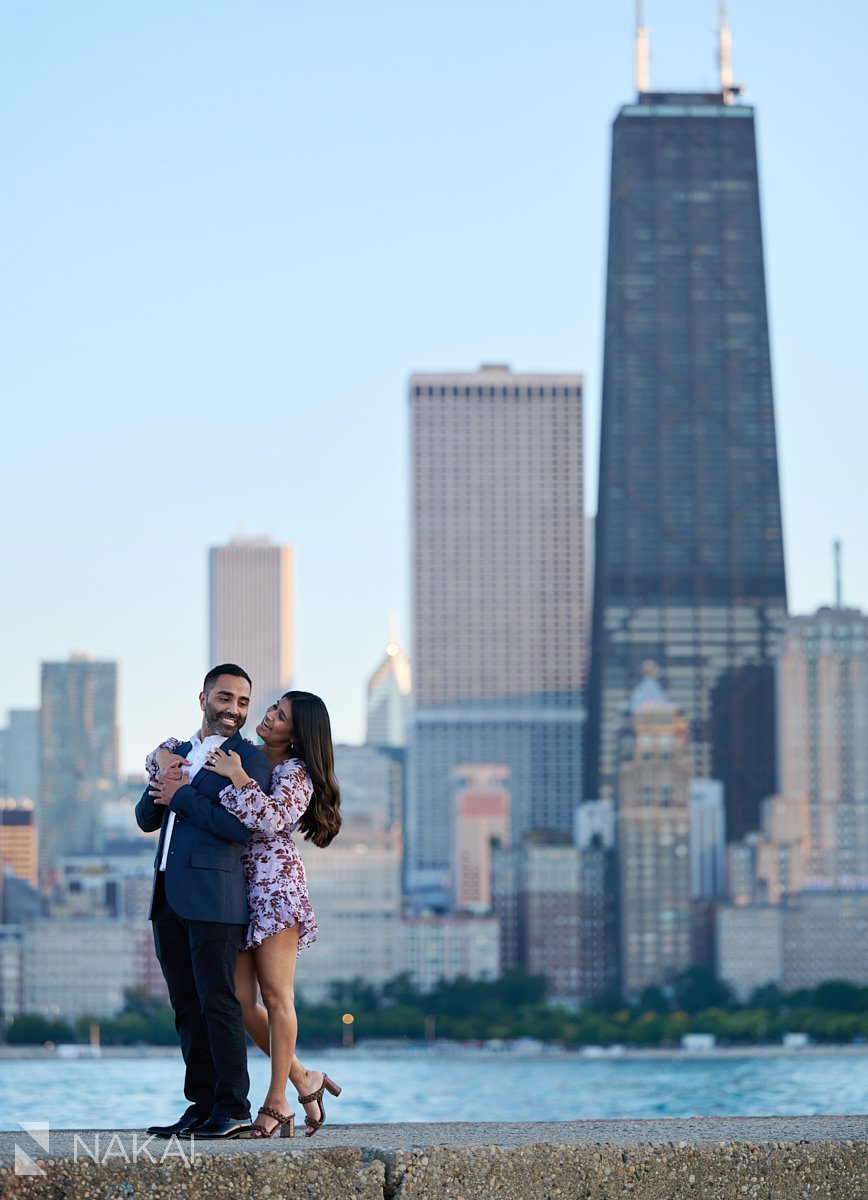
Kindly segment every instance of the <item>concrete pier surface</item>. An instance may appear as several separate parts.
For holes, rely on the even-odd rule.
[[[327,1125],[315,1137],[256,1141],[203,1142],[188,1138],[163,1141],[138,1130],[36,1130],[0,1133],[0,1195],[31,1200],[67,1197],[122,1200],[184,1196],[188,1200],[249,1200],[311,1197],[319,1200],[603,1200],[739,1200],[743,1197],[765,1200],[868,1200],[868,1116],[715,1118],[504,1124]]]

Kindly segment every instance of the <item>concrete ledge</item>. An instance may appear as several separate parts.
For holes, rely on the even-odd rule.
[[[65,1197],[128,1200],[183,1196],[190,1200],[249,1200],[308,1197],[312,1200],[481,1200],[701,1200],[865,1200],[868,1195],[868,1117],[740,1118],[546,1124],[481,1124],[328,1126],[312,1139],[217,1143],[149,1140],[141,1131],[52,1131],[47,1153],[25,1133],[0,1133],[0,1195],[23,1200],[58,1200]],[[20,1172],[25,1153],[40,1174],[16,1174],[16,1144]]]

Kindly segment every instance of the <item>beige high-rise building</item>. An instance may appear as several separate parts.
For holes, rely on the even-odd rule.
[[[294,645],[293,551],[291,546],[273,545],[267,537],[255,538],[235,538],[226,546],[210,548],[209,555],[210,620],[209,666],[231,661],[243,667],[253,679],[251,718],[258,721],[266,706],[290,688],[293,673]]]
[[[799,806],[806,887],[851,887],[868,886],[868,656],[868,617],[859,610],[823,607],[815,615],[792,618],[784,635],[776,669],[777,698],[778,792]]]
[[[662,986],[691,964],[691,935],[690,786],[692,771],[688,719],[669,698],[656,677],[656,668],[649,662],[643,682],[633,692],[630,707],[630,725],[620,767],[617,812],[617,841],[619,858],[622,984],[626,994],[635,994],[647,986]]]
[[[534,828],[569,833],[575,806],[581,801],[581,693],[585,628],[582,379],[578,374],[513,373],[507,365],[487,365],[471,373],[416,374],[410,380],[412,507],[413,668],[414,712],[411,737],[407,820],[408,886],[416,905],[449,906],[452,841],[450,834],[451,773],[460,763],[499,762],[510,768],[513,842]]]

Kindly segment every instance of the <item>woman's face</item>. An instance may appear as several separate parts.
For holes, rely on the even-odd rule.
[[[293,734],[292,709],[290,701],[282,699],[270,706],[256,729],[257,734],[265,744],[275,749],[287,750],[292,740]]]

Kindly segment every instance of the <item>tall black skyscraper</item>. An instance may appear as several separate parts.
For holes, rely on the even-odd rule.
[[[624,707],[647,659],[658,663],[667,692],[688,718],[696,777],[720,777],[726,786],[727,836],[735,839],[757,825],[759,800],[774,790],[774,702],[772,656],[787,610],[753,108],[725,85],[719,94],[641,92],[614,120],[604,370],[585,796],[607,798],[615,795],[618,732]]]

